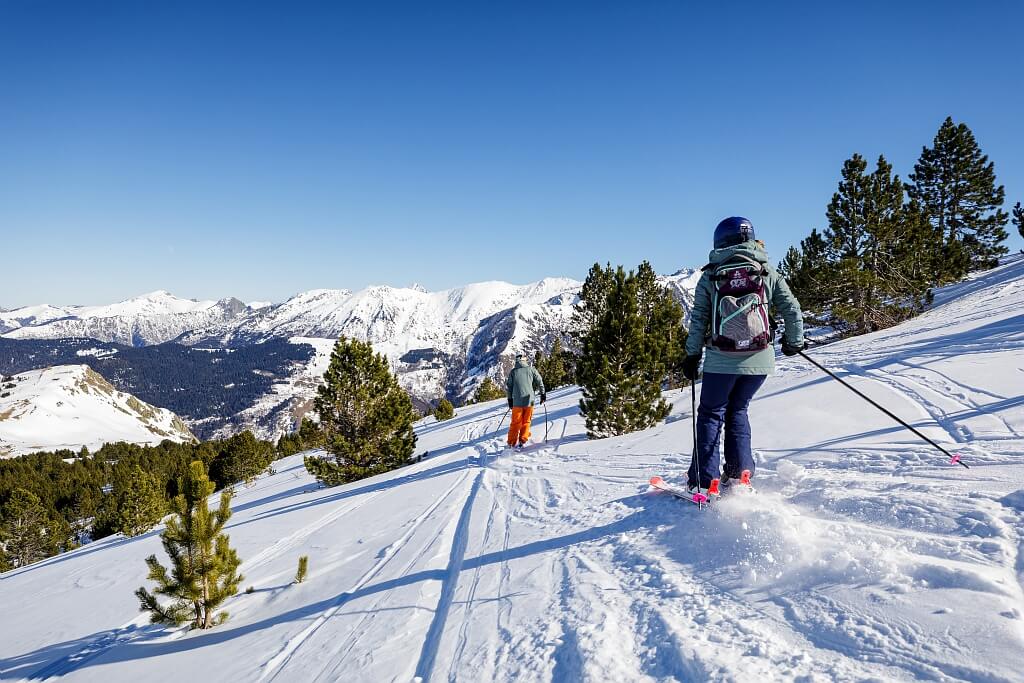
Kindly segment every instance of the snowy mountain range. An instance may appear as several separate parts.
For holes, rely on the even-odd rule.
[[[155,444],[167,439],[178,441],[194,441],[194,437],[181,419],[172,412],[150,405],[129,394],[117,390],[100,375],[85,365],[64,365],[5,377],[0,382],[0,457],[16,455],[43,450],[71,449],[77,452],[84,446],[94,450],[106,443],[120,441],[142,444]]]
[[[178,298],[165,291],[157,291],[111,305],[58,307],[47,305],[30,306],[9,311],[0,311],[0,331],[6,337],[20,339],[48,339],[87,338],[130,345],[144,345],[157,344],[172,340],[185,332],[231,320],[252,309],[236,299],[231,298],[218,301],[196,301]]]
[[[525,286],[489,281],[432,293],[420,287],[399,288],[377,286],[358,291],[323,289],[304,292],[278,304],[245,304],[233,298],[211,301],[184,300],[162,291],[107,306],[83,307],[35,306],[0,312],[0,336],[13,340],[87,338],[138,346],[173,342],[198,348],[249,348],[274,338],[312,345],[317,350],[308,363],[298,368],[214,435],[223,436],[240,428],[251,428],[259,435],[273,439],[292,428],[296,418],[308,410],[332,344],[340,335],[372,342],[376,350],[386,355],[402,383],[422,407],[445,395],[461,403],[486,376],[502,377],[517,353],[548,349],[567,326],[582,283],[568,278],[547,278]],[[699,271],[686,269],[660,279],[689,311]]]
[[[757,494],[727,493],[707,511],[649,489],[652,474],[683,483],[692,445],[690,392],[666,392],[673,414],[653,428],[615,438],[587,440],[576,388],[561,388],[548,396],[548,443],[538,414],[535,445],[521,453],[502,450],[504,401],[459,408],[456,418],[440,423],[428,418],[417,424],[419,463],[344,486],[321,489],[304,470],[301,454],[275,463],[275,473],[237,490],[227,532],[242,561],[243,589],[223,605],[231,619],[208,632],[149,625],[133,592],[147,581],[146,556],[165,558],[158,535],[113,536],[0,576],[0,676],[3,680],[122,681],[856,681],[1020,681],[1024,665],[1024,400],[1021,396],[1024,342],[1024,260],[1018,259],[937,293],[932,310],[897,327],[812,349],[810,355],[971,465],[963,469],[799,357],[782,359],[751,405]],[[309,557],[308,579],[294,584],[297,559]]]

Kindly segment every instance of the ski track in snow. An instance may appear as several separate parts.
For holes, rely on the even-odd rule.
[[[393,544],[384,550],[383,555],[373,567],[360,577],[350,589],[338,596],[334,604],[317,616],[312,623],[295,636],[288,640],[283,649],[264,664],[260,681],[275,675],[288,664],[297,650],[303,645],[343,606],[350,596],[368,584],[405,546],[424,522],[428,520],[431,516],[453,492],[461,486],[466,475],[463,475],[442,495],[437,498],[427,509],[413,520],[404,534]]]

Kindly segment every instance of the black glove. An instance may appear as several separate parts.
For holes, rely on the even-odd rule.
[[[540,404],[542,404],[543,405],[546,401],[546,393],[541,393],[540,396]]]
[[[797,355],[808,348],[807,342],[804,342],[800,345],[791,345],[787,340],[783,339],[781,348],[784,355],[788,357]]]
[[[691,381],[695,381],[698,377],[699,373],[699,366],[701,358],[701,354],[693,356],[686,356],[683,361],[682,366],[682,371],[685,378]]]
[[[507,400],[507,404],[509,409],[512,409],[513,407],[513,400],[510,396]]]

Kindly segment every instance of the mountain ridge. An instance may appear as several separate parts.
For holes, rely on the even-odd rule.
[[[582,283],[566,277],[549,277],[522,285],[495,280],[430,292],[418,286],[373,285],[358,291],[325,288],[302,291],[283,302],[259,307],[248,306],[236,299],[200,301],[179,299],[163,289],[107,306],[59,307],[46,304],[1,313],[0,324],[10,327],[0,338],[23,340],[57,340],[87,338],[130,346],[152,346],[170,342],[198,349],[255,348],[273,339],[308,345],[314,349],[307,362],[280,380],[265,394],[235,416],[219,415],[218,426],[208,435],[209,422],[189,422],[206,436],[224,437],[246,427],[265,438],[276,438],[290,430],[309,406],[334,341],[342,335],[368,341],[389,360],[400,381],[423,410],[444,396],[460,403],[469,397],[484,378],[502,379],[516,354],[545,351],[568,329]],[[688,316],[699,270],[685,268],[658,279],[681,302]]]
[[[168,410],[151,405],[126,392],[119,391],[101,375],[86,365],[60,365],[4,377],[0,387],[0,457],[16,455],[37,451],[67,449],[77,451],[84,446],[95,450],[105,443],[122,441],[143,444],[155,444],[167,439],[179,441],[195,441],[194,437],[180,417]]]

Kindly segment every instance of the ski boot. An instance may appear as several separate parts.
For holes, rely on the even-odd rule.
[[[721,488],[729,490],[747,492],[752,492],[753,488],[751,482],[751,474],[750,470],[743,470],[739,478],[733,478],[726,473],[721,481]]]

